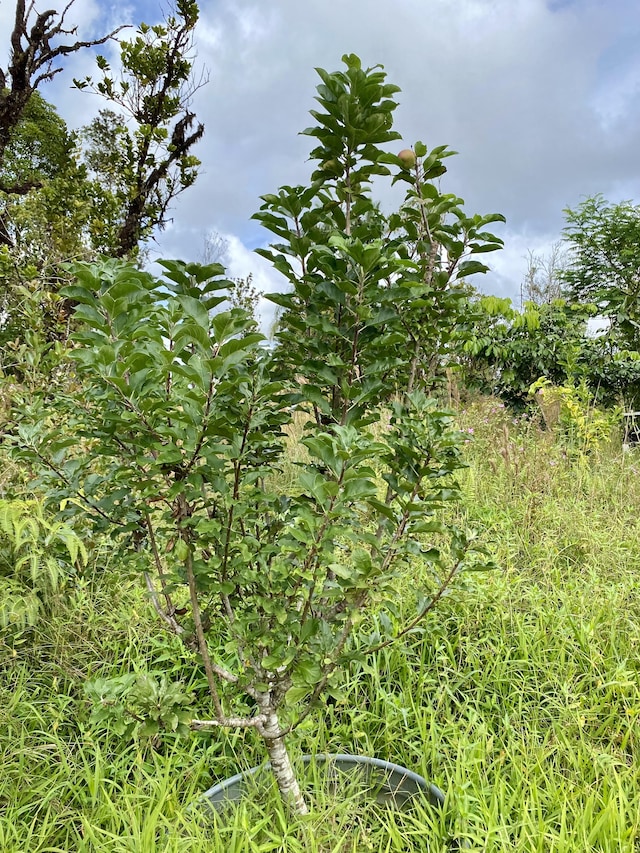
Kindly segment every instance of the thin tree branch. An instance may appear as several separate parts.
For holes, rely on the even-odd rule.
[[[168,613],[173,616],[176,611],[170,596],[166,590],[166,577],[156,540],[154,530],[148,510],[145,508],[144,513],[145,521],[149,537],[153,555],[163,594],[165,598],[168,609]]]
[[[34,189],[40,189],[42,186],[42,181],[29,180],[19,183],[7,184],[0,180],[0,192],[10,195],[25,195]]]
[[[185,564],[188,582],[191,605],[199,651],[204,665],[210,692],[218,720],[223,721],[225,717],[217,688],[216,679],[217,672],[211,660],[202,623],[195,577],[193,567],[193,561],[190,543],[186,542],[188,550]],[[228,680],[235,682],[237,678],[228,672]],[[181,511],[185,512],[184,498],[182,498]],[[183,517],[187,517],[185,513]]]
[[[75,490],[76,497],[80,500],[90,509],[102,517],[110,523],[116,526],[125,526],[125,522],[120,521],[110,516],[102,510],[78,490]],[[67,477],[48,459],[35,448],[31,445],[31,449],[42,463],[60,478],[67,486],[71,485]]]
[[[146,584],[154,609],[163,622],[165,622],[172,632],[178,636],[184,635],[185,630],[177,621],[171,610],[168,612],[164,611],[159,601],[157,592],[155,588],[152,579],[147,571],[144,574]]]
[[[361,653],[367,655],[373,654],[391,645],[404,636],[420,623],[437,604],[440,600],[458,572],[468,549],[468,545],[465,553],[453,566],[448,574],[440,586],[437,592],[415,618],[409,622],[406,626],[393,637],[374,646]]]
[[[255,728],[259,729],[267,720],[266,716],[262,715],[258,715],[250,718],[244,717],[224,717],[219,720],[208,720],[192,719],[189,726],[194,730],[203,730],[211,728],[229,727],[232,728]]]

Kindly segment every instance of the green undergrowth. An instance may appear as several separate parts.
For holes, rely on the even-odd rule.
[[[482,401],[459,414],[460,428],[471,431],[463,483],[466,502],[454,514],[480,528],[501,569],[467,576],[440,603],[422,633],[382,651],[367,664],[353,665],[344,682],[344,699],[313,714],[297,731],[296,752],[356,752],[391,760],[422,774],[445,791],[447,804],[440,812],[419,801],[405,814],[366,809],[347,793],[342,804],[319,797],[313,814],[302,822],[288,820],[273,792],[206,821],[196,805],[201,790],[262,759],[251,734],[197,734],[190,738],[136,743],[91,731],[83,686],[87,678],[150,668],[176,678],[177,666],[155,629],[153,613],[137,581],[121,582],[103,551],[47,621],[16,638],[0,640],[0,850],[10,852],[94,851],[149,853],[177,851],[354,853],[364,851],[447,851],[452,837],[476,851],[533,853],[636,853],[640,848],[640,587],[640,451],[623,455],[614,447],[585,459],[533,423],[517,423],[496,403]],[[415,579],[409,578],[400,594],[410,607]],[[202,674],[191,668],[190,690],[202,690]]]

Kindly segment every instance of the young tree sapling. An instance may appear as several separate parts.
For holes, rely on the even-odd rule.
[[[207,677],[211,715],[196,716],[185,693],[148,678],[93,682],[96,716],[124,726],[143,724],[145,732],[226,727],[252,729],[262,739],[283,798],[300,814],[309,809],[287,751],[288,737],[353,658],[372,653],[418,627],[458,574],[484,560],[472,538],[439,519],[443,502],[459,497],[453,474],[462,467],[461,440],[449,416],[419,390],[400,389],[395,378],[408,375],[416,350],[407,346],[406,322],[433,305],[432,317],[446,315],[447,280],[487,268],[459,263],[466,255],[499,247],[499,239],[478,230],[489,217],[466,218],[447,196],[437,213],[438,192],[428,180],[442,172],[443,148],[429,154],[417,144],[415,171],[408,176],[397,157],[377,147],[397,138],[391,130],[395,91],[380,68],[363,69],[357,57],[347,56],[345,72],[320,73],[318,125],[312,132],[321,143],[311,157],[322,160],[308,187],[286,187],[266,199],[259,217],[283,241],[266,252],[294,289],[273,299],[285,309],[276,357],[264,351],[249,314],[240,308],[219,311],[229,285],[221,266],[165,261],[161,280],[115,260],[76,267],[77,283],[66,291],[79,305],[74,360],[85,387],[72,397],[64,433],[43,435],[34,426],[21,428],[22,451],[49,465],[51,497],[74,494],[143,574],[161,625],[181,638]],[[409,182],[408,199],[393,217],[385,217],[370,199],[371,176],[390,177],[394,165]],[[308,415],[302,442],[308,454],[291,489],[277,475],[286,460],[285,425]],[[404,616],[397,605],[397,584],[410,571],[421,586],[413,615]],[[370,635],[371,617],[383,608],[387,633]],[[69,429],[83,440],[83,456],[69,451]],[[446,554],[435,543],[447,539]]]

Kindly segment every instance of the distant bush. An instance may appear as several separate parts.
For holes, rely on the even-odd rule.
[[[617,409],[605,411],[597,407],[587,385],[584,380],[576,386],[568,382],[561,386],[554,385],[545,378],[541,378],[531,385],[530,393],[539,403],[547,428],[553,428],[557,423],[563,428],[572,447],[580,453],[588,453],[611,440],[614,430],[619,429],[621,412]]]
[[[0,625],[5,628],[11,627],[20,630],[35,624],[46,610],[55,594],[60,590],[75,567],[86,562],[87,556],[86,548],[73,530],[63,523],[50,521],[46,518],[42,505],[37,500],[0,500]]]

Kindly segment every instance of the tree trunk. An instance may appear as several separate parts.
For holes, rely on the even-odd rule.
[[[147,199],[144,195],[139,194],[128,203],[124,220],[118,235],[118,244],[114,255],[119,258],[125,258],[131,255],[137,248],[140,241],[141,231],[141,224]]]
[[[14,244],[8,229],[7,220],[6,207],[0,208],[0,246],[3,245],[13,249]]]
[[[410,370],[406,389],[406,393],[409,394],[413,392],[414,386],[416,381],[419,364],[420,347],[417,341],[414,342],[413,352],[410,363]]]
[[[308,814],[308,808],[299,786],[286,746],[276,711],[267,699],[265,703],[259,703],[266,720],[261,726],[259,731],[264,740],[271,764],[272,771],[274,775],[283,801],[294,811],[298,814]]]

